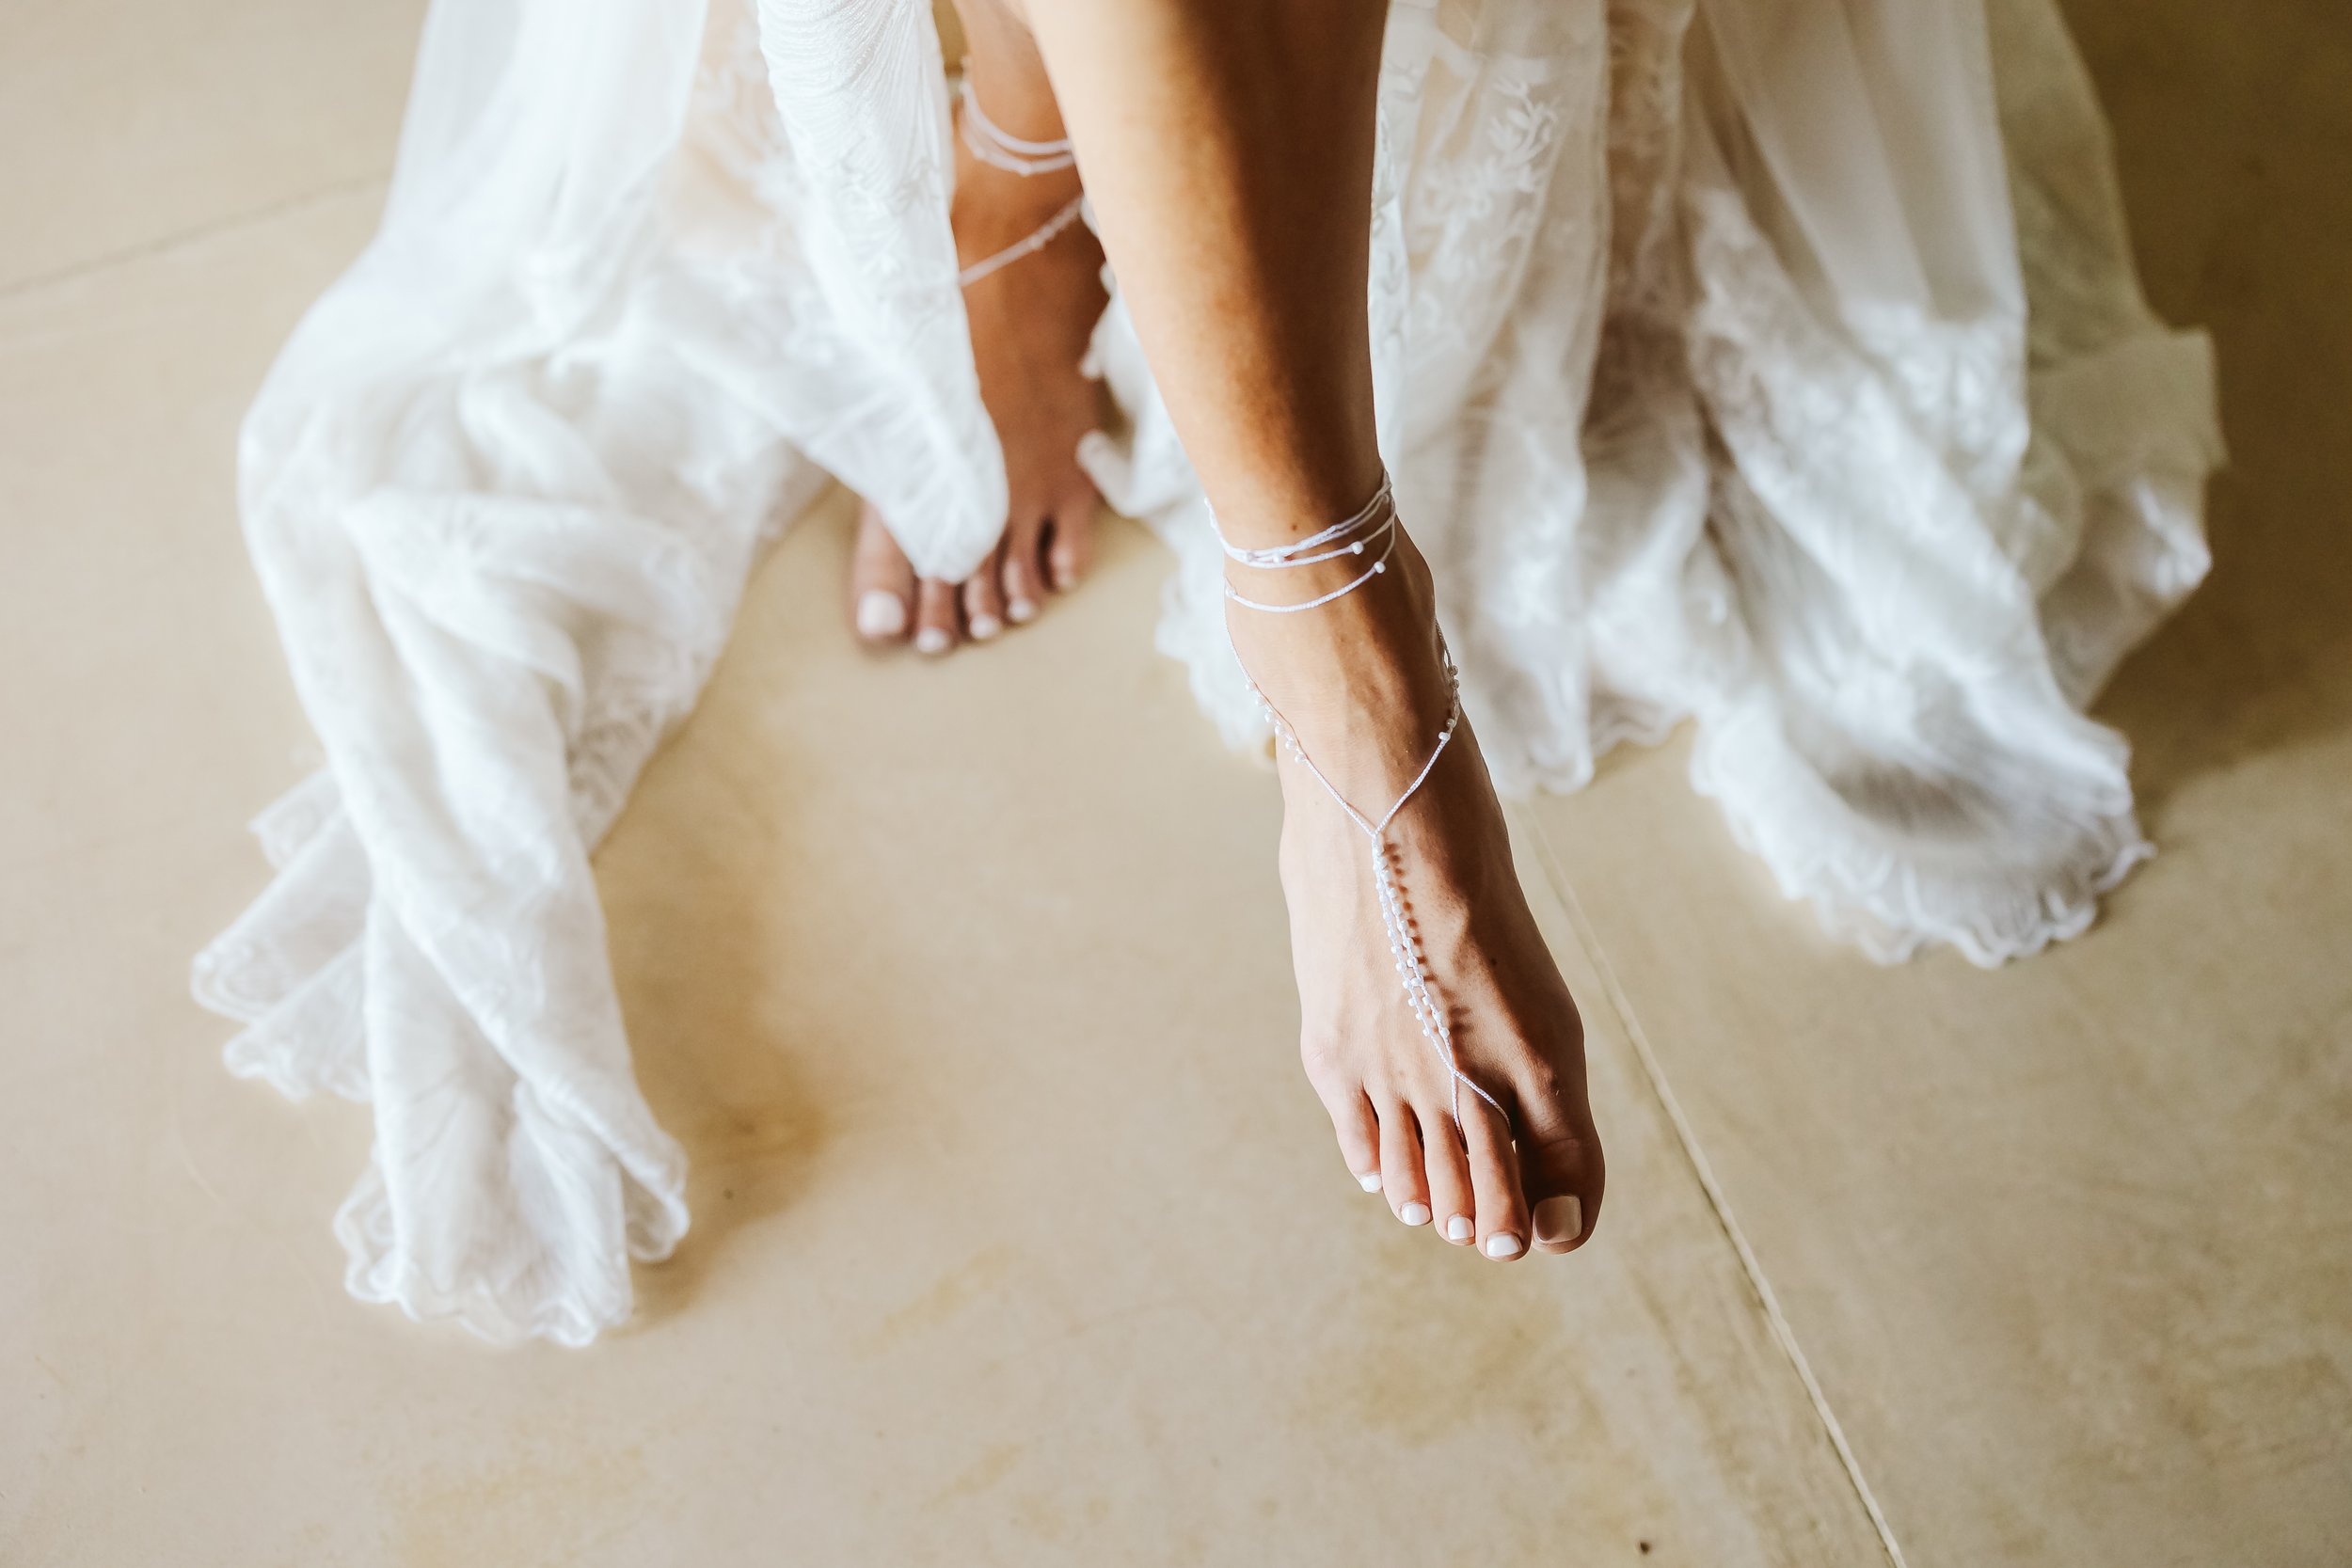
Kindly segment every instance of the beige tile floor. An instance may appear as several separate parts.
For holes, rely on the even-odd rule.
[[[0,209],[8,230],[0,245],[0,289],[13,289],[160,247],[297,202],[379,180],[387,170],[422,8],[413,0],[321,6],[295,0],[10,0],[0,11]]]
[[[641,1273],[642,1323],[591,1353],[491,1353],[344,1299],[326,1220],[366,1147],[358,1112],[286,1105],[218,1068],[219,1027],[183,1001],[184,959],[260,883],[237,821],[300,771],[308,742],[235,535],[229,478],[234,420],[292,318],[363,238],[379,197],[416,8],[24,4],[0,22],[0,496],[9,569],[0,595],[0,1563],[1508,1562],[1867,1563],[1883,1550],[1640,1059],[1653,1054],[1914,1563],[2338,1563],[2352,1559],[2352,1164],[2342,1132],[2352,1097],[2351,626],[2343,613],[2352,257],[2352,18],[2326,0],[2265,11],[2084,0],[2076,19],[2111,94],[2158,303],[2221,334],[2238,467],[2216,493],[2221,563],[2206,594],[2125,672],[2106,709],[2137,738],[2151,824],[2167,847],[2082,942],[1993,976],[1941,959],[1884,972],[1820,942],[1688,796],[1677,749],[1615,761],[1590,793],[1519,816],[1538,903],[1591,1015],[1614,1177],[1608,1243],[1565,1266],[1483,1267],[1402,1232],[1345,1183],[1289,1056],[1268,781],[1220,752],[1140,632],[1162,565],[1152,546],[1121,531],[1090,592],[1022,638],[937,671],[859,657],[838,630],[839,507],[806,518],[760,575],[705,708],[657,765],[599,863],[647,1092],[693,1156],[697,1231],[674,1263]],[[1066,784],[1080,735],[1091,786],[1074,805]]]

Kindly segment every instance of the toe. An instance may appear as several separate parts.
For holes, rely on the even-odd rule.
[[[1099,499],[1090,486],[1068,498],[1054,511],[1046,544],[1045,557],[1054,589],[1065,592],[1076,586],[1091,564]]]
[[[1379,1123],[1372,1105],[1359,1085],[1336,1083],[1328,1091],[1319,1083],[1316,1089],[1331,1119],[1340,1150],[1357,1182],[1367,1192],[1378,1192],[1382,1186]]]
[[[989,641],[1004,629],[1006,610],[999,585],[999,559],[993,556],[961,586],[962,609],[969,634],[976,641]]]
[[[1042,552],[1044,519],[1033,515],[1025,522],[1017,522],[1009,529],[1000,566],[1000,584],[1008,619],[1015,625],[1024,624],[1035,618],[1042,605],[1046,580]]]
[[[1534,1246],[1548,1253],[1565,1253],[1579,1248],[1591,1234],[1598,1216],[1606,1177],[1601,1149],[1588,1118],[1574,1114],[1575,1107],[1552,1106],[1540,1111],[1524,1107],[1519,1115],[1525,1130],[1517,1149],[1526,1201],[1531,1205]]]
[[[1510,1260],[1525,1255],[1531,1226],[1518,1162],[1503,1117],[1491,1105],[1466,1093],[1464,1097],[1463,1122],[1470,1172],[1476,1201],[1476,1233],[1480,1251],[1491,1259]]]
[[[1554,1254],[1571,1251],[1581,1243],[1588,1230],[1582,1199],[1575,1193],[1560,1193],[1535,1200],[1533,1210],[1534,1243],[1539,1250]]]
[[[939,579],[924,578],[917,583],[914,644],[917,651],[929,655],[945,654],[955,645],[960,634],[956,586]]]
[[[1428,1224],[1431,1216],[1418,1123],[1409,1104],[1392,1101],[1380,1110],[1380,1166],[1384,1193],[1395,1215],[1408,1227]]]
[[[1477,1206],[1465,1150],[1447,1104],[1419,1106],[1418,1111],[1430,1207],[1440,1234],[1455,1244],[1469,1245],[1475,1237]]]
[[[903,641],[914,620],[914,573],[875,507],[862,505],[850,578],[850,602],[852,624],[860,637],[874,643]]]

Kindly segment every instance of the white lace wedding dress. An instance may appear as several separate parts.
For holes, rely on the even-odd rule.
[[[1882,959],[1944,942],[1988,964],[2081,930],[2101,894],[2142,854],[2120,738],[2080,711],[2122,655],[2205,571],[2200,488],[2218,451],[2207,345],[2152,318],[2132,275],[2099,111],[2050,0],[1397,0],[1383,62],[1371,300],[1383,438],[1406,517],[1435,564],[1468,702],[1504,788],[1576,788],[1609,745],[1695,720],[1694,778],[1788,890]],[[629,1311],[629,1259],[664,1257],[686,1229],[682,1158],[635,1088],[587,860],[650,752],[696,699],[761,545],[831,474],[877,501],[924,573],[961,578],[993,545],[1007,491],[966,342],[946,212],[950,123],[939,40],[926,0],[765,0],[755,15],[693,0],[439,0],[431,13],[382,231],[287,344],[244,428],[241,489],[248,539],[329,766],[257,822],[277,879],[195,966],[199,999],[243,1022],[229,1065],[297,1096],[324,1089],[373,1105],[374,1153],[338,1218],[353,1292],[491,1335],[585,1342]],[[1222,629],[1216,547],[1197,489],[1116,296],[1094,347],[1128,426],[1083,453],[1112,504],[1152,524],[1176,558],[1158,640],[1236,744],[1263,738]]]

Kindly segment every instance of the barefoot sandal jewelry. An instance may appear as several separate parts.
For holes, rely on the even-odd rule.
[[[1245,669],[1251,695],[1284,750],[1308,770],[1368,840],[1377,898],[1391,956],[1406,999],[1425,1038],[1451,1076],[1452,1117],[1460,1129],[1461,1092],[1465,1087],[1509,1118],[1499,1101],[1460,1069],[1446,1013],[1434,990],[1426,956],[1405,907],[1397,863],[1402,856],[1388,838],[1388,829],[1427,781],[1460,724],[1461,709],[1458,671],[1439,631],[1438,645],[1449,696],[1447,715],[1435,745],[1417,774],[1377,820],[1358,810],[1307,752],[1292,726]],[[1249,610],[1270,613],[1295,613],[1330,604],[1385,574],[1401,529],[1390,478],[1385,473],[1373,499],[1354,515],[1300,540],[1263,548],[1236,547],[1218,531],[1219,544],[1229,561],[1253,569],[1278,571],[1373,555],[1368,567],[1341,587],[1301,603],[1279,604],[1246,596],[1226,578],[1222,588],[1227,600]]]
[[[964,145],[981,163],[1025,179],[1074,167],[1074,144],[1068,138],[1039,142],[1010,135],[987,116],[971,86],[968,59],[961,81],[959,128]],[[965,288],[1047,246],[1081,216],[1086,199],[1082,191],[1025,237],[959,271],[959,287]]]

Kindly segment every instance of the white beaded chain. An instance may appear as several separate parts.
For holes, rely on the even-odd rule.
[[[964,144],[981,163],[1025,179],[1075,166],[1073,143],[1068,138],[1038,142],[1009,135],[986,114],[972,88],[967,60],[960,89],[960,130]],[[1035,230],[1015,243],[960,270],[958,280],[962,289],[1045,247],[1082,215],[1085,200],[1083,193],[1067,202]]]
[[[1460,724],[1461,711],[1458,672],[1440,632],[1439,649],[1448,689],[1448,713],[1431,753],[1409,784],[1377,820],[1358,810],[1307,752],[1293,728],[1246,669],[1244,673],[1255,703],[1290,755],[1309,771],[1368,840],[1377,898],[1392,959],[1410,1011],[1451,1078],[1452,1115],[1460,1129],[1460,1091],[1465,1087],[1502,1114],[1503,1106],[1459,1068],[1446,1012],[1434,990],[1425,953],[1406,911],[1396,865],[1398,852],[1386,836],[1390,826],[1427,781]],[[1361,587],[1384,573],[1399,527],[1391,483],[1386,473],[1370,503],[1354,515],[1302,540],[1265,548],[1240,548],[1217,534],[1227,558],[1242,565],[1265,570],[1294,569],[1363,553],[1368,543],[1381,540],[1381,549],[1371,567],[1340,588],[1299,604],[1275,604],[1246,597],[1226,581],[1226,597],[1247,609],[1286,614],[1327,604]]]
[[[1039,142],[1012,136],[988,117],[972,88],[968,58],[963,63],[960,90],[962,141],[977,159],[1004,171],[1025,177],[1055,172],[1075,166],[1074,144],[1069,137]]]
[[[1043,248],[1078,219],[1083,211],[1085,198],[1082,193],[1064,205],[1041,227],[1012,245],[961,269],[958,274],[959,286],[964,288]]]
[[[1295,604],[1276,604],[1248,598],[1238,592],[1228,578],[1222,585],[1226,598],[1249,609],[1271,613],[1295,613],[1321,607],[1347,594],[1382,574],[1395,545],[1397,518],[1390,478],[1385,473],[1372,499],[1354,515],[1303,539],[1264,548],[1242,548],[1219,537],[1220,545],[1230,561],[1257,569],[1302,568],[1346,556],[1362,556],[1367,545],[1378,540],[1381,549],[1365,572],[1340,587],[1315,598]]]

